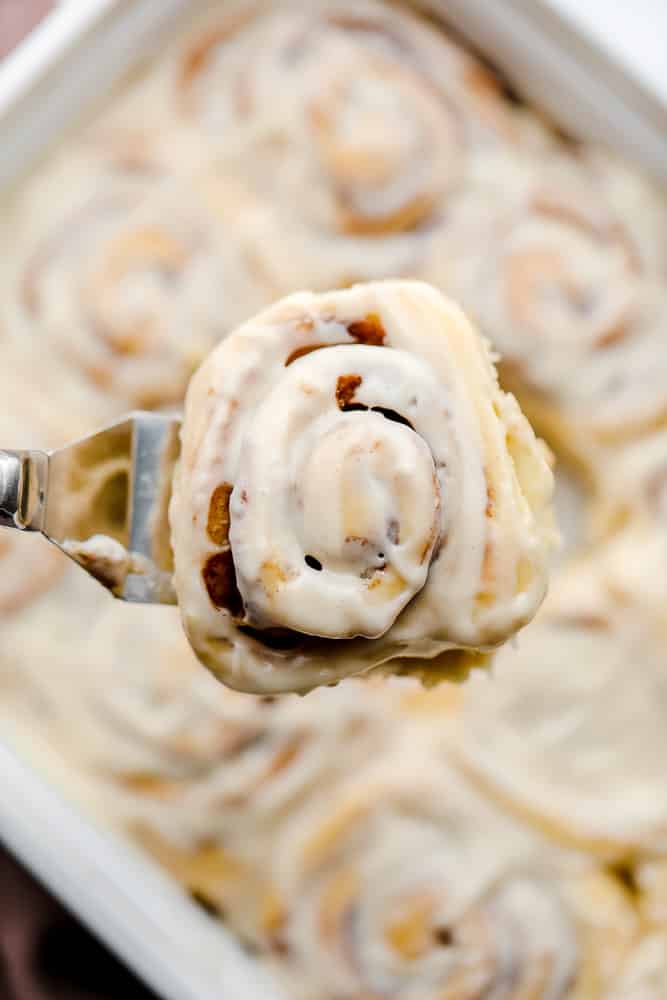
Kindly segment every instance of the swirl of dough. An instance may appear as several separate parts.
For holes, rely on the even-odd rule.
[[[599,194],[614,213],[620,227],[627,231],[643,271],[663,282],[667,276],[667,202],[664,191],[650,176],[640,170],[637,164],[627,162],[610,155],[609,148],[589,146],[579,149],[582,162]]]
[[[281,222],[281,246],[287,239],[291,250],[279,261],[287,292],[299,287],[327,288],[334,285],[415,272],[448,205],[462,193],[466,180],[491,182],[497,170],[496,151],[519,144],[522,130],[496,79],[472,57],[410,13],[365,0],[317,1],[309,4],[243,5],[198,28],[184,49],[179,47],[175,75],[184,117],[220,150],[221,161],[242,166],[243,175],[269,200]],[[290,210],[298,203],[298,219]]]
[[[197,857],[202,845],[215,845],[256,868],[263,868],[262,856],[282,829],[287,816],[334,787],[350,769],[355,770],[371,756],[386,752],[396,727],[382,718],[383,699],[373,700],[348,687],[328,701],[302,708],[293,702],[271,705],[231,692],[246,703],[219,705],[216,709],[218,737],[207,754],[193,755],[184,745],[177,755],[164,753],[161,761],[145,771],[115,772],[125,816],[134,827],[144,830],[177,848],[185,856]]]
[[[440,385],[426,364],[412,356],[365,346],[337,346],[291,366],[259,409],[236,487],[239,500],[230,504],[230,539],[239,587],[250,623],[257,628],[285,627],[307,634],[333,638],[384,635],[408,602],[423,588],[440,528],[441,491],[432,453],[437,441],[427,419],[436,409]],[[397,421],[403,413],[410,413],[410,426]],[[421,394],[417,405],[410,402],[418,386]],[[431,431],[429,445],[420,435]],[[302,429],[296,442],[294,427]],[[308,571],[299,572],[304,561]]]
[[[415,282],[384,282],[318,296],[306,293],[288,297],[237,330],[210,356],[191,383],[186,404],[182,452],[170,510],[176,569],[175,579],[184,625],[197,655],[229,686],[256,691],[305,689],[403,657],[430,658],[455,647],[475,649],[497,645],[532,617],[544,594],[547,557],[554,538],[549,505],[553,480],[544,453],[513,399],[500,391],[485,345],[458,310],[431,287]]]
[[[664,632],[645,606],[645,594],[631,591],[628,580],[613,576],[609,563],[611,555],[604,548],[591,558],[577,561],[552,581],[549,596],[536,620],[521,634],[517,650],[502,649],[495,658],[493,684],[478,676],[464,689],[464,707],[456,724],[444,736],[450,752],[501,803],[562,841],[608,857],[624,859],[630,852],[664,850],[667,845],[667,799],[663,763],[667,755],[667,675],[664,668]]]
[[[86,255],[108,229],[127,216],[142,200],[150,188],[160,183],[164,175],[163,167],[145,151],[126,144],[86,141],[75,146],[30,179],[11,208],[11,221],[17,232],[17,251],[8,263],[13,312],[16,318],[23,316],[33,324],[45,309],[59,279],[51,271],[52,261],[71,257],[85,263]]]
[[[507,217],[487,238],[488,251],[464,258],[454,283],[456,293],[501,353],[500,375],[517,395],[535,425],[563,451],[591,465],[596,444],[619,440],[655,426],[667,415],[666,373],[667,361],[663,333],[667,304],[662,285],[647,261],[641,239],[597,189],[587,171],[576,162],[562,159],[541,172],[511,204]]]
[[[85,379],[78,378],[82,343],[99,341],[99,353],[104,361],[104,330],[97,331],[88,312],[91,297],[87,290],[89,270],[109,234],[139,206],[151,187],[162,182],[162,168],[146,151],[133,144],[84,141],[54,161],[29,181],[12,209],[12,222],[17,234],[17,247],[6,269],[5,307],[10,331],[19,342],[30,343],[59,373],[53,380],[52,397],[62,394],[64,408],[71,411],[76,405],[89,416],[92,407],[102,420],[114,411],[100,392],[114,388],[103,365],[89,364]]]
[[[392,782],[386,765],[332,793],[324,813],[320,802],[283,827],[271,869],[284,916],[271,941],[294,985],[295,995],[327,998],[398,997],[413,1000],[451,996],[460,1000],[489,995],[504,1000],[525,997],[571,998],[596,996],[607,975],[611,980],[628,946],[635,924],[629,902],[615,885],[595,870],[580,874],[569,857],[539,841],[474,794],[460,776],[444,767],[436,776],[416,778],[420,758],[401,747],[402,761],[392,760],[397,776]]]
[[[250,211],[247,200],[231,182],[199,176],[153,180],[154,191],[148,192],[148,177],[141,182],[118,169],[114,184],[107,183],[59,216],[58,224],[46,229],[41,224],[39,238],[27,253],[19,305],[23,321],[75,372],[80,372],[94,388],[126,405],[146,407],[181,402],[190,375],[213,346],[229,329],[272,299],[276,293],[261,268],[258,256],[245,245],[234,221],[242,211]]]
[[[238,852],[248,843],[256,846],[280,826],[286,814],[321,788],[327,788],[370,756],[380,755],[393,737],[398,724],[394,695],[376,685],[350,681],[334,690],[314,692],[307,698],[259,699],[224,688],[196,661],[176,617],[165,620],[159,608],[147,608],[138,617],[122,602],[89,602],[85,626],[61,628],[63,647],[53,649],[59,666],[48,674],[39,668],[39,638],[25,642],[21,652],[42,702],[49,705],[48,718],[41,728],[71,748],[71,753],[101,784],[122,824],[156,837],[193,861],[203,845],[215,845]],[[65,583],[64,598],[73,603],[82,599],[81,574],[73,570]],[[73,731],[71,717],[78,719]]]

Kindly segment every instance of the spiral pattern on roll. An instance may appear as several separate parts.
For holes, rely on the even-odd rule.
[[[593,560],[581,560],[562,570],[536,620],[522,633],[517,651],[501,650],[496,657],[492,682],[479,675],[466,688],[462,715],[444,738],[454,756],[497,800],[560,840],[614,859],[626,858],[631,852],[664,851],[667,846],[667,802],[662,763],[667,753],[667,739],[663,722],[667,709],[667,676],[664,669],[664,573],[658,563],[636,562],[636,577],[649,576],[643,588],[622,571],[642,549],[633,544],[628,555],[625,537],[619,536],[620,553],[612,545]],[[648,595],[652,586],[662,592],[662,626],[652,614]],[[665,555],[653,536],[653,551]]]
[[[454,646],[475,649],[499,644],[532,616],[544,593],[547,556],[553,539],[549,507],[552,479],[545,456],[512,397],[501,392],[485,346],[459,310],[428,285],[389,281],[325,295],[299,294],[282,301],[236,331],[212,354],[191,383],[186,406],[182,455],[171,506],[177,587],[184,624],[197,654],[230,686],[259,691],[310,687],[402,657],[433,657]]]
[[[551,850],[493,810],[452,771],[442,765],[437,781],[413,779],[412,787],[391,778],[392,768],[369,770],[362,782],[353,778],[330,799],[327,812],[311,807],[287,822],[270,868],[283,915],[272,939],[295,995],[357,999],[368,996],[399,997],[406,1000],[449,997],[465,1000],[487,995],[509,1000],[526,997],[563,998],[595,996],[614,976],[633,939],[635,922],[625,894],[600,872],[581,870],[574,859]],[[394,774],[401,774],[411,750],[402,747],[402,763],[394,759]]]
[[[564,157],[525,184],[509,199],[504,219],[496,217],[486,233],[486,249],[472,248],[459,269],[453,288],[501,354],[501,374],[535,424],[560,449],[588,467],[600,464],[595,452],[601,445],[615,444],[664,424],[667,414],[665,383],[667,363],[663,332],[667,315],[662,277],[643,228],[617,210],[613,201],[601,197],[595,174]]]
[[[26,231],[17,250],[9,305],[15,334],[39,340],[41,352],[63,370],[62,381],[72,382],[75,374],[101,410],[109,408],[105,396],[116,400],[115,412],[124,407],[152,407],[180,403],[190,376],[213,346],[238,322],[276,297],[277,291],[256,250],[251,249],[237,225],[240,213],[249,219],[254,208],[242,186],[220,176],[194,172],[184,177],[169,176],[150,160],[129,164],[118,154],[106,162],[104,149],[91,148],[78,164],[81,174],[76,197],[63,198],[55,177],[42,190],[37,177],[32,201],[44,198],[47,224],[40,214],[36,235],[30,232],[36,205],[19,206],[17,223]],[[101,183],[92,152],[106,165],[108,177]]]
[[[275,261],[288,292],[300,286],[318,289],[396,275],[421,273],[435,234],[448,226],[447,212],[475,187],[495,186],[506,149],[529,144],[520,115],[503,101],[500,82],[471,56],[406,12],[367,0],[317,1],[309,4],[285,3],[270,8],[241,3],[196,29],[189,43],[173,56],[174,99],[184,122],[217,150],[221,164],[238,169],[271,208],[274,235],[290,250]]]

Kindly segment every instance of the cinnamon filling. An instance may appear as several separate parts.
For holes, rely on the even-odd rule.
[[[209,537],[214,544],[222,546],[227,543],[230,523],[229,502],[233,487],[230,483],[224,482],[215,488],[210,499],[207,524],[207,532]]]
[[[228,611],[235,617],[240,617],[244,610],[243,601],[237,585],[236,574],[231,550],[227,549],[210,557],[205,564],[202,570],[202,577],[209,597],[216,608]]]

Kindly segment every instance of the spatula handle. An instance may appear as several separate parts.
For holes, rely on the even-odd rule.
[[[46,497],[46,488],[48,472],[48,457],[44,452],[32,451],[0,450],[0,526],[15,528],[21,530],[31,530],[38,531],[42,529]]]

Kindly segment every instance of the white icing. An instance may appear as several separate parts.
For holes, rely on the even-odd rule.
[[[239,183],[206,173],[178,176],[168,175],[149,159],[140,166],[126,164],[120,155],[104,160],[104,147],[92,158],[89,149],[33,179],[13,209],[18,238],[12,262],[6,266],[13,335],[38,339],[45,364],[63,365],[64,390],[91,397],[102,414],[132,408],[180,403],[189,377],[214,344],[240,320],[273,299],[279,290],[269,281],[240,231],[239,217],[252,217],[253,205]],[[74,185],[75,194],[63,196]]]
[[[596,442],[622,439],[653,426],[667,414],[667,353],[664,348],[665,309],[664,275],[654,259],[643,261],[647,232],[656,214],[664,211],[658,198],[646,189],[644,215],[637,219],[606,197],[596,172],[563,155],[540,167],[506,198],[504,213],[497,212],[484,233],[479,228],[463,236],[471,248],[451,270],[452,289],[499,350],[510,383],[518,388],[520,401],[525,395],[546,433],[557,435],[559,445],[587,461]],[[658,239],[648,241],[657,256]]]
[[[360,777],[350,776],[328,808],[318,799],[285,824],[271,866],[287,917],[281,934],[289,953],[290,985],[298,997],[317,995],[323,981],[329,996],[398,995],[416,999],[488,994],[507,998],[528,995],[553,998],[572,996],[576,988],[586,989],[586,968],[589,963],[611,982],[632,938],[636,923],[628,904],[605,879],[586,871],[577,858],[555,849],[499,813],[445,764],[416,778],[418,761],[426,749],[417,732],[406,727],[394,753]]]
[[[309,688],[402,656],[432,656],[454,646],[477,648],[501,642],[532,617],[544,594],[547,559],[553,540],[549,506],[553,479],[539,444],[513,399],[500,391],[484,344],[457,308],[429,286],[414,282],[385,282],[320,296],[303,293],[284,300],[235,331],[209,358],[192,381],[186,402],[182,455],[171,506],[178,597],[185,628],[198,655],[230,686],[254,691]],[[256,628],[286,628],[307,635],[350,640],[278,657],[236,628],[239,621]],[[233,564],[244,608],[217,599],[207,582],[208,565],[225,556]],[[207,529],[217,490],[231,490],[227,535],[214,539]],[[354,344],[354,338],[371,336],[378,344]],[[375,639],[363,645],[356,636]]]
[[[639,593],[623,592],[607,570],[604,552],[599,562],[563,571],[537,619],[520,634],[515,647],[499,651],[490,677],[476,676],[466,688],[465,707],[458,724],[445,738],[453,754],[505,803],[567,840],[609,855],[633,849],[667,849],[667,796],[663,764],[667,756],[667,679],[659,633]]]

